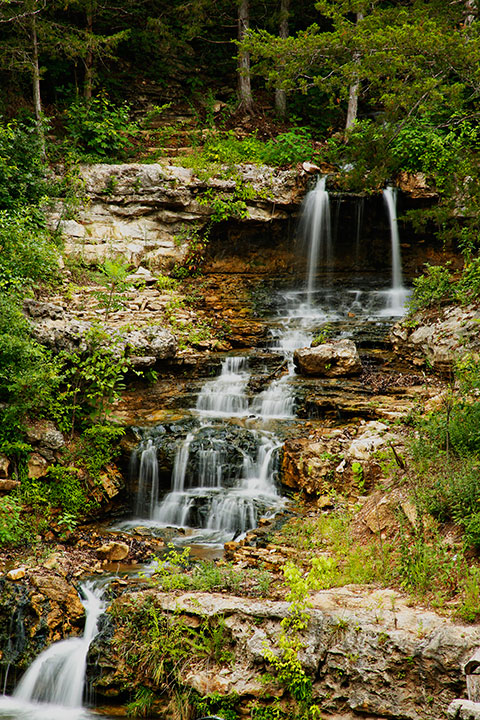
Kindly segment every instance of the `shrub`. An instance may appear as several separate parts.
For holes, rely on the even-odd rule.
[[[274,139],[268,141],[261,156],[262,161],[268,164],[281,166],[295,164],[312,158],[313,151],[312,136],[306,128],[298,127],[279,135]]]
[[[427,264],[425,274],[415,279],[413,293],[410,300],[409,307],[412,312],[433,306],[438,306],[452,299],[454,294],[450,271],[446,268],[440,265],[434,266]]]
[[[45,165],[42,159],[41,147],[34,119],[21,122],[15,120],[7,123],[0,120],[0,209],[10,209],[38,202],[43,196],[51,194],[45,178]]]
[[[480,298],[480,257],[477,257],[465,265],[461,276],[455,288],[455,294],[456,298],[460,303],[465,304]]]
[[[10,544],[11,545],[19,545],[27,540],[29,534],[24,522],[21,518],[21,504],[17,498],[13,496],[9,496],[0,498],[0,545]]]
[[[125,158],[133,148],[133,139],[139,132],[139,126],[129,119],[130,108],[127,103],[117,106],[112,103],[106,95],[102,94],[87,101],[77,100],[70,105],[65,114],[64,124],[67,136],[75,145],[79,149],[88,155],[85,159],[93,161],[113,157]]]

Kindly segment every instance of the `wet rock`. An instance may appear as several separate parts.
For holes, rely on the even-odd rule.
[[[71,622],[76,622],[84,616],[84,609],[77,592],[65,579],[56,575],[47,574],[49,575],[33,575],[32,582],[39,592],[53,602],[61,606]]]
[[[458,358],[468,352],[480,353],[480,335],[479,330],[480,310],[478,306],[471,305],[464,307],[456,306],[444,308],[437,314],[420,312],[408,319],[396,324],[392,329],[390,335],[395,352],[404,359],[419,367],[427,363],[439,372],[450,372]]]
[[[358,352],[354,342],[350,340],[340,340],[340,341],[324,343],[314,348],[305,348],[296,350],[294,354],[294,361],[299,372],[306,375],[335,377],[355,375],[362,373],[362,366]]]
[[[101,559],[106,560],[109,562],[119,562],[126,559],[128,557],[130,550],[129,546],[125,543],[121,542],[112,541],[103,545],[97,549],[97,556]]]

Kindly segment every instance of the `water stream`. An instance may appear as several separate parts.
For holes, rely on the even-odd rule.
[[[390,222],[392,263],[391,288],[370,287],[357,278],[358,287],[335,286],[329,273],[333,265],[334,253],[326,178],[321,177],[306,198],[300,228],[308,245],[306,277],[303,286],[278,293],[278,314],[272,319],[270,349],[276,354],[281,371],[272,373],[264,387],[255,392],[249,386],[252,376],[248,355],[235,354],[224,359],[218,376],[204,383],[192,408],[187,412],[189,427],[178,439],[169,490],[162,489],[158,461],[158,450],[169,431],[165,427],[144,429],[142,439],[132,458],[132,471],[137,480],[138,489],[133,520],[126,525],[146,524],[159,529],[170,527],[188,530],[186,540],[220,545],[232,538],[237,538],[256,526],[261,516],[272,515],[284,506],[284,500],[277,484],[279,453],[282,443],[278,429],[295,418],[295,396],[292,380],[295,374],[293,355],[294,349],[310,345],[313,334],[328,323],[341,323],[353,316],[362,323],[380,323],[402,314],[407,294],[403,283],[395,192],[389,187],[383,192]],[[0,720],[89,720],[96,716],[82,706],[88,648],[97,633],[97,624],[104,607],[100,591],[89,585],[83,585],[86,622],[83,637],[60,641],[41,653],[22,678],[12,697],[0,697]],[[355,251],[358,256],[361,239],[362,209],[360,205],[356,220]],[[350,332],[339,327],[335,333],[340,337]]]
[[[95,716],[82,706],[85,684],[85,676],[87,656],[90,645],[98,631],[98,620],[105,607],[101,589],[91,583],[85,583],[81,589],[86,616],[83,636],[70,638],[54,643],[39,655],[24,674],[11,697],[6,696],[0,697],[0,719],[13,718],[24,720],[85,720]]]
[[[305,199],[299,230],[306,247],[307,267],[303,286],[278,293],[278,314],[272,320],[270,349],[283,359],[283,372],[276,375],[256,394],[249,389],[251,374],[248,355],[232,355],[224,359],[218,376],[205,382],[190,413],[194,426],[178,441],[169,490],[163,496],[159,486],[157,452],[165,441],[168,430],[160,428],[143,431],[143,439],[135,452],[132,464],[138,485],[135,524],[186,529],[188,541],[224,544],[227,540],[240,537],[256,525],[260,516],[273,514],[282,507],[283,499],[275,481],[278,471],[278,451],[282,443],[278,435],[279,424],[287,423],[295,417],[295,399],[292,379],[295,374],[292,355],[296,348],[309,346],[315,332],[328,324],[337,323],[336,337],[347,337],[352,328],[340,329],[340,324],[354,316],[357,325],[378,324],[382,333],[392,318],[402,313],[406,294],[403,284],[394,191],[387,187],[385,195],[391,230],[392,258],[392,287],[371,287],[359,281],[359,287],[335,286],[329,273],[334,264],[329,195],[326,189],[326,177],[320,177]],[[361,241],[362,213],[358,212],[353,240],[357,249]]]

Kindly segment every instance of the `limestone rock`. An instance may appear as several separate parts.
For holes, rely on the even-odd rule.
[[[455,699],[449,705],[447,713],[449,720],[480,720],[480,703],[475,703],[465,699]]]
[[[404,171],[400,171],[398,178],[398,185],[401,190],[409,194],[413,198],[425,198],[438,197],[438,192],[430,186],[428,184],[425,174],[420,172],[414,173]]]
[[[301,665],[313,679],[313,700],[322,713],[334,718],[372,717],[435,720],[445,716],[448,705],[465,688],[462,666],[480,640],[479,627],[461,625],[425,609],[411,607],[407,598],[392,590],[370,590],[349,586],[315,593],[311,598],[310,621],[302,637]],[[219,666],[210,659],[197,659],[194,667],[188,662],[182,672],[181,682],[203,694],[216,691],[222,695],[238,694],[242,709],[254,699],[262,703],[262,679],[266,669],[265,654],[266,648],[278,653],[278,638],[281,620],[288,615],[289,603],[265,599],[260,600],[210,593],[168,594],[153,589],[124,594],[112,602],[112,620],[120,618],[133,600],[138,609],[145,602],[154,602],[157,609],[167,617],[180,616],[192,630],[199,626],[194,618],[222,618],[225,628],[224,645],[234,656],[234,662]],[[131,669],[121,655],[121,644],[111,626],[96,647],[94,686],[98,693],[116,695],[131,683]],[[138,676],[138,683],[145,683],[148,678]]]
[[[177,342],[175,337],[170,330],[160,325],[150,324],[130,331],[126,330],[118,330],[107,325],[103,328],[105,332],[105,346],[111,346],[117,354],[125,352],[136,357],[136,367],[142,367],[142,358],[146,359],[145,367],[150,367],[152,356],[156,361],[176,356]],[[87,349],[85,337],[92,326],[91,322],[79,319],[63,310],[61,317],[52,318],[48,309],[42,315],[41,304],[37,303],[34,307],[35,315],[31,315],[32,323],[32,332],[37,341],[58,352],[65,350],[69,352]],[[39,423],[31,430],[33,439],[48,447],[56,449],[61,446],[63,440],[53,426],[48,433],[44,431],[44,424]],[[26,312],[30,314],[32,307],[29,303],[25,307]]]
[[[479,330],[480,308],[473,306],[460,307],[454,306],[445,308],[435,317],[422,312],[417,313],[414,317],[396,324],[392,329],[390,335],[395,352],[405,360],[409,360],[413,365],[422,366],[428,362],[435,370],[442,372],[449,372],[457,360],[467,352],[480,353],[480,334]]]
[[[125,543],[121,542],[112,541],[103,545],[97,549],[97,555],[100,559],[104,559],[110,562],[119,562],[126,559],[128,557],[130,550],[129,546]]]
[[[348,458],[352,460],[363,461],[368,461],[373,453],[380,449],[388,446],[392,442],[394,438],[392,434],[387,432],[388,426],[380,422],[371,421],[366,424],[364,428],[360,428],[360,435],[352,441],[347,451]]]
[[[84,616],[84,608],[76,591],[64,578],[54,575],[37,575],[32,578],[32,582],[42,595],[46,596],[49,600],[62,606],[65,612],[73,622]]]
[[[32,453],[29,458],[27,467],[28,471],[28,479],[36,479],[40,478],[45,477],[46,473],[48,469],[49,465],[48,461],[41,455],[37,453]]]
[[[8,478],[9,476],[10,461],[8,457],[0,452],[0,478]]]
[[[26,573],[25,568],[21,567],[20,568],[16,568],[11,570],[7,573],[7,577],[9,580],[16,581],[20,580],[24,578]]]
[[[362,369],[362,365],[354,342],[350,340],[340,340],[340,341],[324,343],[314,348],[309,348],[297,349],[294,354],[294,361],[297,368],[301,373],[306,375],[335,377],[355,375],[361,373]]]
[[[211,209],[198,202],[198,197],[210,189],[221,188],[224,192],[233,194],[236,184],[232,179],[212,176],[205,180],[196,177],[191,169],[161,164],[132,164],[113,165],[101,164],[80,166],[80,174],[88,200],[78,213],[76,221],[63,221],[60,204],[51,214],[49,220],[51,227],[59,227],[65,239],[65,254],[83,258],[83,262],[97,264],[108,258],[126,260],[133,265],[164,270],[181,261],[185,248],[175,240],[186,223],[202,228],[208,221]],[[247,215],[241,223],[268,222],[293,215],[301,203],[298,173],[293,170],[282,171],[275,168],[245,164],[237,167],[238,175],[253,188],[255,196],[247,202]]]
[[[11,479],[0,479],[0,493],[3,492],[7,493],[19,487],[21,483],[19,481]]]

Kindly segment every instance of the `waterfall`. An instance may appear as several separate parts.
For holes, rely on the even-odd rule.
[[[301,231],[307,243],[308,249],[307,278],[306,276],[307,305],[310,309],[313,303],[313,299],[316,289],[316,277],[318,270],[319,261],[323,259],[327,269],[331,267],[332,255],[332,239],[329,197],[326,187],[326,176],[319,177],[315,188],[307,194],[304,204],[301,222]]]
[[[15,689],[12,698],[4,697],[0,699],[0,717],[4,717],[4,711],[7,710],[7,717],[22,717],[35,718],[61,718],[67,720],[73,718],[84,717],[82,708],[87,656],[90,645],[98,631],[98,620],[105,607],[100,590],[89,583],[82,585],[81,590],[84,596],[83,603],[86,615],[84,634],[80,637],[70,638],[56,642],[40,654],[29,667]]]
[[[396,190],[391,187],[387,187],[383,192],[384,199],[386,204],[390,225],[392,266],[391,277],[390,308],[393,315],[403,315],[406,292],[403,282],[401,253],[396,208]]]
[[[275,479],[279,441],[268,429],[245,427],[239,419],[250,417],[261,425],[269,418],[288,418],[293,416],[293,397],[286,376],[273,380],[252,403],[248,398],[247,387],[250,376],[247,360],[240,356],[230,356],[223,361],[220,373],[216,378],[206,381],[200,390],[193,413],[197,416],[198,427],[193,430],[178,444],[171,478],[171,488],[160,501],[155,497],[151,477],[158,477],[158,470],[150,465],[157,464],[155,442],[162,442],[163,435],[145,437],[137,451],[141,461],[137,462],[139,495],[135,508],[148,511],[147,520],[160,527],[170,526],[190,528],[224,541],[255,527],[259,516],[281,507],[283,502],[276,489]]]

